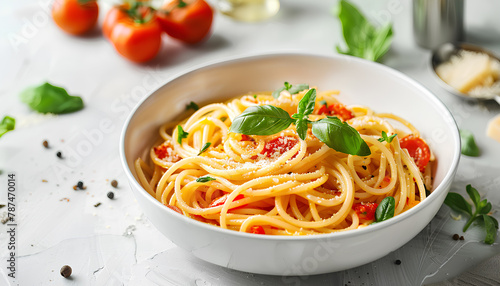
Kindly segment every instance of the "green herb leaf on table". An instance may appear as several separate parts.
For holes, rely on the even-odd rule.
[[[489,244],[493,244],[496,239],[498,227],[498,221],[492,216],[488,215],[492,208],[492,204],[485,199],[481,201],[479,193],[470,184],[466,186],[466,190],[474,205],[475,209],[472,212],[472,206],[458,193],[449,192],[446,197],[444,203],[455,211],[467,213],[470,216],[463,229],[465,233],[472,223],[476,221],[484,228],[486,232],[485,243]]]
[[[394,197],[390,196],[384,198],[378,206],[375,213],[375,221],[378,222],[384,221],[393,217],[394,217],[395,209],[395,201]]]
[[[280,108],[270,105],[265,105],[261,106],[251,106],[238,116],[234,118],[230,128],[230,132],[238,133],[248,135],[273,135],[289,127],[294,121],[286,111]]]
[[[177,127],[177,142],[180,144],[182,144],[182,139],[187,138],[189,134],[189,133],[184,131],[182,127],[179,124]]]
[[[314,136],[334,150],[348,154],[362,156],[367,156],[371,154],[371,152],[367,144],[361,137],[357,130],[352,127],[345,122],[342,122],[338,117],[328,117],[312,123],[312,132]]]
[[[6,133],[15,129],[15,120],[14,118],[9,116],[5,116],[0,123],[0,137],[1,137]]]
[[[205,176],[203,176],[196,179],[196,182],[203,183],[209,182],[215,180],[216,180],[216,179],[207,175]]]
[[[307,84],[302,84],[292,85],[287,82],[284,82],[284,86],[276,90],[272,93],[272,96],[276,99],[279,97],[281,92],[285,90],[289,91],[291,93],[289,94],[294,94],[298,93],[303,90],[308,89],[309,89],[309,85]]]
[[[197,154],[200,155],[204,152],[211,146],[211,142],[208,142],[204,144],[201,149],[199,153]]]
[[[200,108],[199,107],[195,102],[191,101],[187,106],[186,104],[186,110],[193,109],[195,111],[196,111]]]
[[[20,95],[22,101],[30,106],[32,109],[41,113],[49,113],[60,114],[73,112],[82,109],[84,105],[81,97],[69,95],[65,89],[60,87],[55,86],[48,83],[45,83],[39,86],[27,88]]]
[[[473,135],[470,131],[466,130],[460,130],[461,146],[461,152],[463,155],[476,157],[480,155],[480,151],[476,143]]]
[[[391,44],[393,34],[391,22],[382,27],[377,28],[367,20],[365,16],[352,4],[345,0],[341,0],[339,6],[339,11],[338,16],[341,22],[343,35],[347,48],[346,50],[342,50],[338,45],[336,48],[339,53],[358,57],[373,61],[379,60],[389,49]]]
[[[397,134],[394,134],[390,136],[389,137],[385,131],[382,131],[382,137],[378,139],[379,142],[383,142],[386,141],[387,143],[391,143],[394,138]]]

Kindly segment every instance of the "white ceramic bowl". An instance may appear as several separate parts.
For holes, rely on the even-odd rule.
[[[399,248],[413,238],[429,223],[441,206],[453,180],[460,158],[460,141],[457,126],[452,116],[443,103],[421,85],[404,75],[383,65],[347,56],[328,56],[289,53],[251,56],[214,63],[190,70],[170,80],[139,103],[126,122],[122,133],[120,149],[123,166],[130,181],[133,193],[149,220],[171,241],[202,259],[229,268],[254,273],[278,275],[308,275],[338,271],[355,267],[376,260]],[[433,193],[424,201],[412,209],[392,219],[362,229],[323,235],[290,237],[257,235],[226,230],[190,219],[172,211],[150,196],[136,180],[133,161],[147,151],[157,137],[159,125],[173,119],[182,112],[190,101],[201,103],[218,102],[252,91],[272,90],[282,85],[285,80],[291,83],[307,83],[321,90],[337,89],[341,91],[340,100],[345,103],[366,105],[378,112],[391,112],[408,120],[419,129],[437,158],[437,167]]]

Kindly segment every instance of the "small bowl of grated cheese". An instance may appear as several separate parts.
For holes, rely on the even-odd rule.
[[[500,105],[500,60],[493,53],[478,46],[464,43],[460,44],[445,43],[433,52],[431,60],[431,64],[439,83],[446,89],[452,93],[465,99],[486,100],[496,100]]]

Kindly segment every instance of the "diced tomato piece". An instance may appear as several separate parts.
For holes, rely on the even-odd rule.
[[[322,105],[318,111],[318,115],[327,114],[329,114],[329,111],[327,105]]]
[[[223,205],[226,201],[229,194],[224,194],[224,195],[220,197],[215,199],[210,203],[209,207],[215,207]],[[236,201],[244,198],[245,197],[241,194],[238,194],[233,201]]]
[[[171,162],[175,162],[180,161],[181,157],[175,153],[171,144],[167,142],[159,146],[155,147],[154,146],[154,151],[158,158],[162,160],[165,160]]]
[[[391,178],[389,176],[385,176],[380,185],[380,188],[384,188],[388,186],[391,182]]]
[[[334,103],[328,107],[330,111],[333,115],[336,115],[345,121],[353,118],[354,116],[354,114],[342,104],[340,103]]]
[[[178,207],[173,205],[166,205],[166,206],[174,211],[179,213],[182,214],[183,214],[182,210]]]
[[[242,133],[241,138],[242,136],[241,141],[254,141],[254,139],[247,135],[243,134]]]
[[[278,154],[280,155],[284,153],[293,148],[298,141],[295,138],[291,137],[285,137],[281,136],[271,140],[265,144],[264,148],[261,152],[261,154],[263,154],[267,156],[268,157],[273,157],[274,154]]]
[[[399,143],[400,143],[401,148],[405,148],[413,159],[415,163],[421,172],[423,172],[428,163],[430,159],[430,150],[427,144],[419,137],[417,137],[411,134],[400,139]]]
[[[378,204],[376,203],[372,203],[368,202],[370,203],[357,203],[352,206],[353,210],[357,213],[359,218],[365,220],[373,220],[375,217],[375,213],[378,206]]]
[[[265,231],[263,227],[261,226],[252,226],[249,231],[250,233],[259,234],[265,234]]]

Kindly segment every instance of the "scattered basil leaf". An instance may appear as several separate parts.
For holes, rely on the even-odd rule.
[[[391,43],[393,34],[391,22],[382,27],[377,28],[371,23],[367,19],[353,4],[345,0],[341,0],[339,4],[339,11],[338,16],[341,22],[343,35],[347,48],[346,50],[342,50],[339,45],[336,47],[338,52],[342,54],[350,55],[374,61],[378,60],[389,50]]]
[[[182,139],[187,138],[189,134],[189,133],[184,131],[182,127],[179,124],[177,127],[177,142],[180,144],[182,144]]]
[[[472,210],[471,206],[460,194],[452,192],[449,192],[446,197],[444,201],[444,203],[454,210],[460,212],[464,212],[472,216]]]
[[[431,191],[427,188],[425,184],[424,183],[425,194],[426,192],[426,197],[428,197],[431,193]]]
[[[386,141],[387,143],[391,143],[395,136],[397,136],[397,134],[394,134],[390,136],[387,136],[387,133],[384,131],[382,131],[382,137],[378,139],[379,142],[383,142]]]
[[[493,244],[496,240],[498,225],[498,221],[492,216],[488,215],[492,208],[491,203],[486,200],[480,200],[480,196],[476,189],[469,184],[466,186],[466,190],[475,207],[474,213],[472,211],[472,207],[460,194],[451,192],[447,194],[444,203],[456,211],[461,211],[467,213],[470,217],[464,226],[463,230],[465,233],[472,223],[476,221],[483,226],[486,232],[485,243],[489,244]]]
[[[384,221],[393,217],[394,217],[395,209],[395,201],[394,197],[390,196],[384,198],[378,206],[375,213],[375,221],[378,222]]]
[[[253,97],[255,100],[257,98],[257,94],[254,94]]]
[[[340,152],[353,155],[363,156],[367,156],[371,154],[371,152],[367,144],[361,137],[357,130],[352,127],[345,122],[342,122],[338,117],[328,117],[312,123],[312,133],[320,140],[333,149]]]
[[[476,143],[473,135],[470,131],[466,130],[460,130],[461,146],[461,152],[463,155],[476,157],[480,155],[480,151]]]
[[[488,244],[492,244],[495,242],[497,234],[498,224],[498,220],[495,225],[495,223],[494,218],[488,215],[484,214],[482,216],[484,223],[484,227],[486,231],[485,243]]]
[[[322,100],[318,102],[320,103],[318,104],[326,106],[326,108],[328,104],[327,104],[326,100]]]
[[[205,176],[203,176],[196,179],[196,182],[203,183],[205,183],[211,181],[216,180],[216,179],[207,175]]]
[[[199,107],[195,102],[191,101],[187,106],[186,104],[186,110],[193,109],[195,111],[196,111],[200,108]]]
[[[280,108],[270,105],[264,105],[262,106],[252,106],[248,108],[241,114],[234,118],[230,128],[230,132],[238,133],[248,135],[273,135],[289,127],[294,121],[286,111]]]
[[[73,112],[82,109],[84,105],[81,97],[69,95],[65,89],[60,87],[54,86],[48,83],[45,83],[39,86],[27,88],[20,95],[22,101],[27,104],[33,109],[41,113],[49,113],[60,114]]]
[[[6,133],[15,129],[15,120],[14,118],[9,116],[5,116],[0,123],[0,137],[1,137]]]
[[[292,85],[287,82],[284,82],[284,86],[276,90],[272,93],[272,95],[275,99],[279,98],[281,92],[285,90],[289,91],[291,95],[292,94],[295,94],[301,91],[309,88],[309,85],[307,84],[302,84]]]
[[[201,149],[199,153],[197,154],[200,155],[204,152],[211,146],[211,142],[208,142],[204,144]]]
[[[309,121],[306,119],[297,119],[295,123],[296,127],[296,130],[299,136],[302,140],[305,140],[307,136],[308,125]]]

